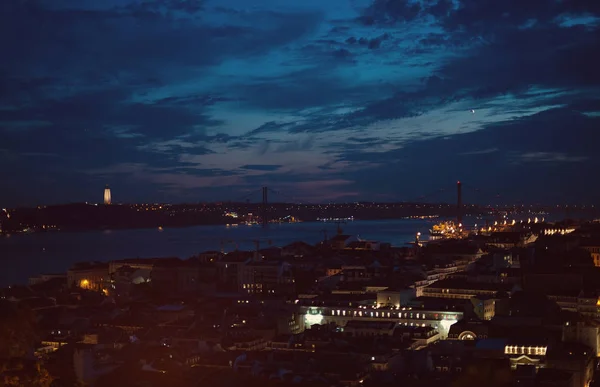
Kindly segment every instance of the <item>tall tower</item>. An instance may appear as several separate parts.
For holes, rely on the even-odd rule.
[[[111,203],[111,191],[108,185],[107,184],[104,190],[104,204],[106,205],[110,205]]]
[[[267,212],[268,202],[268,187],[262,187],[262,224],[263,228],[264,228],[268,227],[269,221]]]
[[[462,225],[462,185],[460,181],[458,181],[457,184],[457,222]]]

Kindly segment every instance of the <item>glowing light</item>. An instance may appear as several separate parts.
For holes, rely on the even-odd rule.
[[[323,315],[319,313],[317,314],[310,314],[310,313],[305,315],[305,321],[306,325],[310,326],[319,324],[323,324],[322,323],[324,319]]]
[[[90,283],[89,280],[85,279],[82,279],[80,282],[80,287],[84,289],[86,289],[90,287]]]
[[[440,323],[440,327],[446,334],[449,330],[450,326],[457,322],[455,321],[457,320],[441,320]]]

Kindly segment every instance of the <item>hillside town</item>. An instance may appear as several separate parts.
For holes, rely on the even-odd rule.
[[[424,386],[530,386],[581,387],[600,386],[600,380],[594,378],[600,354],[600,222],[539,222],[500,224],[425,241],[417,234],[414,242],[397,248],[381,241],[362,240],[339,229],[338,234],[314,246],[300,241],[285,246],[245,251],[206,251],[186,259],[175,257],[139,257],[106,262],[82,262],[71,267],[67,273],[43,274],[29,279],[29,284],[1,289],[0,348],[5,361],[0,376],[26,385],[79,386],[260,386]]]

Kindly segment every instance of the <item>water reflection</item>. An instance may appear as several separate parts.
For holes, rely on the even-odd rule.
[[[253,239],[271,240],[273,246],[281,246],[299,240],[314,244],[323,239],[323,229],[330,238],[336,234],[336,223],[310,222],[303,223],[273,224],[265,230],[258,225],[239,227],[213,226],[202,226],[186,228],[159,228],[136,230],[112,230],[72,233],[50,233],[18,234],[11,236],[0,237],[0,261],[2,265],[0,272],[0,287],[10,283],[25,282],[28,277],[41,273],[62,272],[75,262],[84,261],[101,261],[137,257],[158,257],[177,256],[183,258],[208,250],[220,250],[222,246],[228,251],[235,249],[236,244],[241,249],[254,249]],[[356,221],[341,225],[345,234],[358,235],[364,239],[388,242],[398,246],[414,240],[415,233],[419,231],[426,235],[433,221],[427,220],[391,220],[387,221]],[[235,241],[235,244],[223,243],[223,241]]]

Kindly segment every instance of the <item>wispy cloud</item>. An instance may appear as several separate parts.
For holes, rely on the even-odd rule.
[[[575,162],[579,163],[588,160],[588,156],[575,156],[562,153],[540,152],[530,152],[517,155],[513,155],[512,158],[516,163],[571,163]]]
[[[474,155],[481,155],[495,153],[499,151],[499,149],[497,148],[489,148],[487,149],[477,150],[466,152],[461,153],[459,154],[465,156]]]

